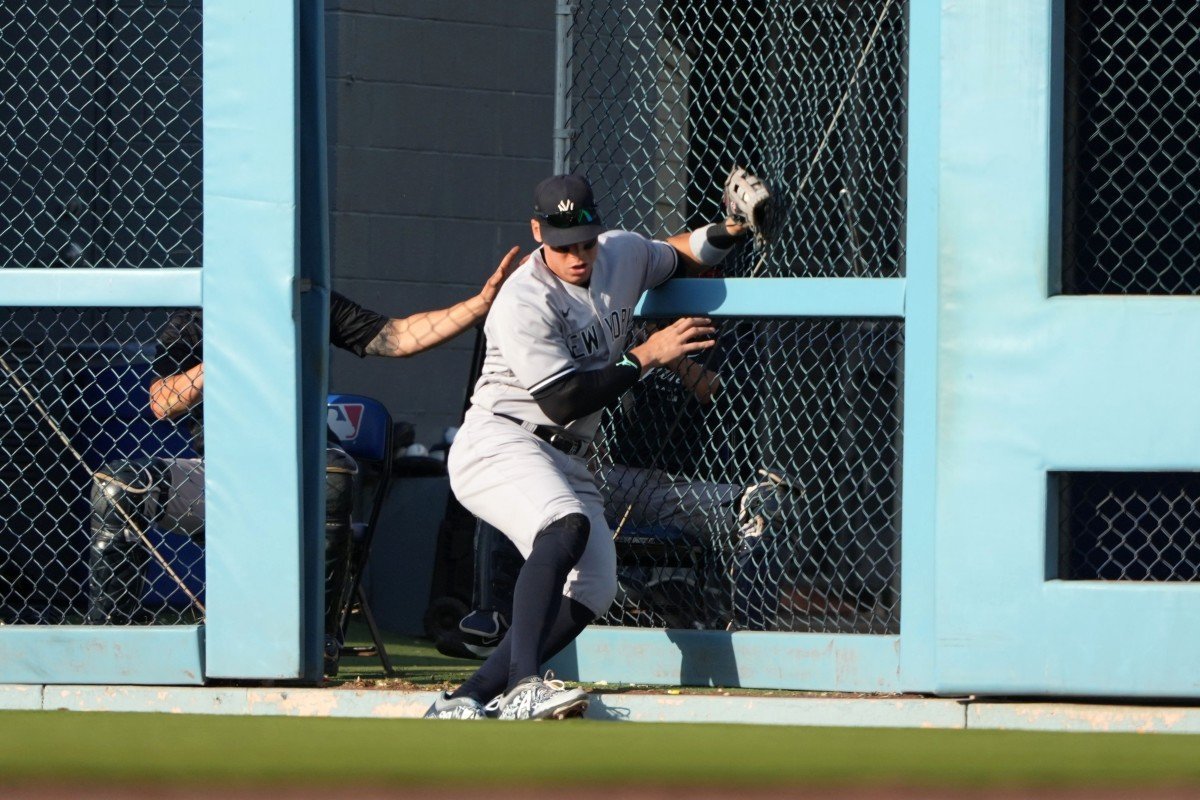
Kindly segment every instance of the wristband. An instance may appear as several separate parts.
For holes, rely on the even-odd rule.
[[[704,266],[715,266],[721,263],[732,249],[737,240],[726,231],[723,223],[708,225],[693,231],[689,238],[689,245],[696,260]]]
[[[712,224],[706,227],[707,235],[707,240],[710,244],[719,249],[729,250],[741,239],[745,238],[746,234],[744,233],[738,235],[730,234],[727,229],[725,223],[721,222]]]

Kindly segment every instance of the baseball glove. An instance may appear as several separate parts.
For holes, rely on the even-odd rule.
[[[759,178],[740,167],[735,166],[728,175],[724,187],[724,205],[728,216],[748,226],[760,245],[768,240],[770,233],[772,198],[767,185]]]

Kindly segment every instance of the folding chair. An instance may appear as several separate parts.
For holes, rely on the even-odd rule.
[[[624,527],[615,540],[619,586],[627,602],[631,603],[642,613],[648,613],[660,623],[670,628],[714,628],[711,589],[706,583],[709,570],[707,549],[698,538],[678,528],[666,525],[630,526]]]
[[[392,420],[386,408],[374,398],[349,394],[329,394],[327,401],[329,426],[337,436],[344,450],[357,461],[360,469],[361,491],[365,521],[354,522],[349,561],[350,571],[341,603],[341,631],[344,639],[350,613],[356,601],[368,628],[387,676],[393,675],[394,671],[372,612],[362,580],[383,503],[391,486],[394,442]],[[372,648],[368,647],[342,647],[341,655],[369,655]]]

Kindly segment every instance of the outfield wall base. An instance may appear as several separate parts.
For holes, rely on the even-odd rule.
[[[1200,734],[1200,707],[1013,701],[968,699],[869,697],[781,697],[593,692],[587,718],[613,721],[756,724],[807,726],[1065,731]],[[0,710],[53,710],[362,718],[420,718],[436,696],[433,692],[323,688],[257,688],[23,685],[0,685]]]

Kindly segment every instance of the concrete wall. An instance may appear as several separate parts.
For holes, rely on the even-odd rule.
[[[333,287],[369,307],[394,316],[447,306],[474,293],[510,245],[532,246],[527,223],[533,185],[551,171],[554,73],[554,4],[552,0],[473,0],[450,3],[436,0],[326,0]],[[469,333],[438,349],[406,361],[360,360],[340,350],[333,353],[330,389],[379,397],[396,419],[416,424],[418,443],[431,444],[446,426],[458,424],[468,383],[474,334]]]

